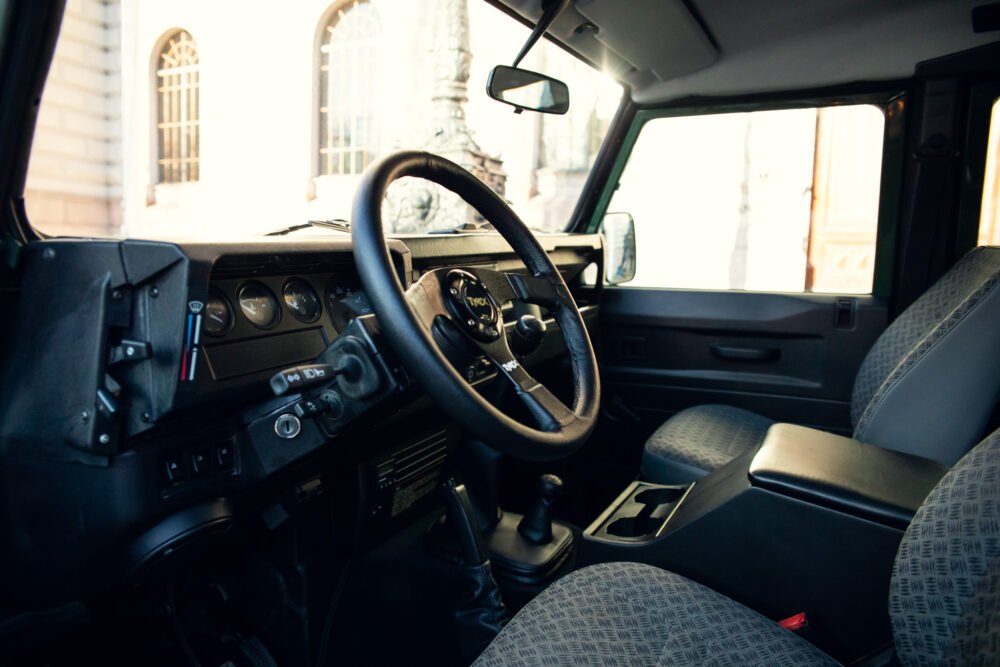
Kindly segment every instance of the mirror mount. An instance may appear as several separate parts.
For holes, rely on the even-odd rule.
[[[634,220],[628,212],[614,212],[606,214],[602,222],[601,230],[605,238],[605,284],[612,285],[618,285],[630,282],[634,279],[636,272],[636,244]]]
[[[569,108],[569,90],[565,83],[543,74],[519,68],[519,64],[561,13],[571,4],[573,0],[542,0],[542,15],[510,67],[499,65],[494,67],[490,73],[487,83],[487,93],[491,98],[513,106],[516,114],[520,114],[526,109],[543,113],[556,114],[565,114]]]
[[[572,0],[543,0],[543,14],[512,63],[512,67],[516,68],[523,59],[560,14],[571,4]]]

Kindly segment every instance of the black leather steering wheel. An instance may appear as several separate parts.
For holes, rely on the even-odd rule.
[[[354,201],[352,229],[353,251],[360,277],[378,319],[380,329],[403,365],[454,419],[485,442],[519,459],[539,461],[558,459],[577,451],[593,430],[599,407],[599,377],[593,349],[583,319],[562,277],[532,233],[506,203],[477,177],[449,160],[426,152],[396,152],[375,162],[364,173]],[[421,177],[451,190],[479,211],[506,239],[531,275],[499,272],[478,267],[430,270],[404,291],[396,273],[385,240],[382,221],[382,204],[387,187],[396,179],[406,176]],[[508,347],[500,308],[513,299],[546,307],[562,331],[572,367],[574,392],[573,407],[569,408],[526,371]],[[529,426],[498,410],[457,372],[433,340],[432,328],[438,318],[448,318],[497,368],[499,375],[511,383],[537,424]]]

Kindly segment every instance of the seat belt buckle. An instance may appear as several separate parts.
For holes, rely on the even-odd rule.
[[[808,627],[808,620],[805,612],[801,612],[777,622],[779,626],[789,631],[796,632]]]

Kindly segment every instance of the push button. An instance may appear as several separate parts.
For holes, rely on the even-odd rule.
[[[191,455],[191,466],[194,476],[201,476],[209,472],[211,463],[208,454],[205,450],[198,449],[193,451]]]
[[[312,417],[321,414],[327,410],[327,406],[322,400],[314,398],[303,399],[295,403],[293,407],[294,411],[298,417],[303,418]]]
[[[215,463],[218,470],[230,470],[234,468],[235,464],[235,452],[232,444],[226,444],[217,446],[215,452]]]
[[[164,478],[167,483],[174,484],[181,482],[185,476],[185,470],[180,457],[168,457],[164,462]]]

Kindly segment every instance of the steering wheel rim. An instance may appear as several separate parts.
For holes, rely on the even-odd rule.
[[[532,233],[509,206],[483,182],[458,165],[442,157],[419,151],[402,151],[378,159],[364,173],[354,199],[352,229],[353,252],[358,271],[385,338],[404,366],[454,419],[485,442],[517,458],[533,461],[555,460],[572,454],[584,443],[594,429],[599,407],[600,384],[595,356],[584,321],[562,277]],[[426,273],[406,291],[398,279],[385,239],[381,212],[385,191],[394,180],[406,176],[421,177],[443,186],[477,209],[504,237],[531,274],[527,276],[470,268],[462,272],[473,277],[492,299],[500,322],[489,335],[489,321],[454,324],[483,350],[502,377],[506,377],[538,423],[537,428],[522,423],[494,407],[457,372],[434,341],[431,327],[436,316],[455,317],[454,299],[444,292],[447,284],[458,285],[454,271],[440,269]],[[524,302],[545,304],[560,326],[573,369],[574,406],[567,407],[525,371],[508,347],[499,308],[511,296]]]

